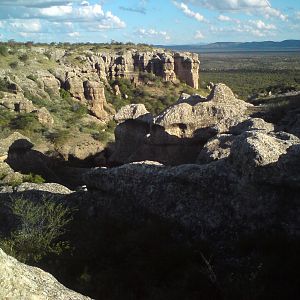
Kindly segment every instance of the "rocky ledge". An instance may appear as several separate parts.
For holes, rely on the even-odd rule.
[[[91,298],[79,294],[68,289],[57,281],[51,274],[47,273],[40,269],[35,267],[31,267],[22,263],[21,263],[14,258],[7,255],[0,249],[0,299],[22,300],[26,299],[55,300],[59,299],[62,300],[87,300]]]

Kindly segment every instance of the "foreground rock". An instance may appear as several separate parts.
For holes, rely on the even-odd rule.
[[[38,268],[32,267],[21,263],[12,257],[7,255],[0,248],[0,299],[7,299],[19,300],[30,299],[38,299],[42,300],[51,299],[55,300],[59,299],[64,300],[75,300],[92,299],[82,295],[68,289],[57,281],[53,276]]]
[[[100,168],[84,175],[85,182],[89,190],[96,190],[132,201],[152,213],[177,222],[195,233],[198,237],[211,239],[215,237],[220,240],[230,239],[234,231],[237,235],[249,233],[258,230],[279,229],[292,236],[299,236],[299,222],[300,205],[299,201],[300,177],[299,173],[300,161],[300,140],[296,137],[282,132],[278,133],[269,133],[259,130],[245,131],[239,135],[220,135],[208,143],[205,149],[211,149],[214,143],[212,154],[203,155],[199,161],[203,165],[189,164],[172,167],[167,167],[147,162],[134,163],[111,169]]]
[[[203,98],[197,95],[191,96],[185,95],[179,99],[177,103],[168,108],[152,119],[150,115],[145,109],[138,106],[131,105],[123,107],[115,116],[116,121],[119,122],[115,132],[116,142],[116,150],[111,159],[112,162],[119,163],[124,163],[147,160],[154,160],[169,165],[175,165],[185,163],[194,163],[203,146],[209,139],[216,135],[229,132],[231,128],[248,119],[248,110],[252,105],[235,98],[233,92],[225,84],[217,84],[207,98]],[[127,144],[134,145],[131,147]],[[251,127],[255,128],[255,124]]]

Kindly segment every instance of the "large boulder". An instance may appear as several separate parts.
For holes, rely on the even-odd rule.
[[[48,300],[52,299],[55,300],[59,299],[64,300],[77,300],[92,299],[77,293],[67,288],[61,284],[50,274],[38,268],[29,266],[22,263],[5,253],[0,248],[0,299],[12,299],[16,300],[33,299]]]
[[[114,118],[116,122],[121,123],[127,120],[138,120],[148,122],[152,122],[152,116],[143,104],[132,104],[124,106],[115,114]]]
[[[41,108],[36,110],[35,109],[34,113],[37,117],[38,121],[43,125],[47,127],[52,127],[54,123],[54,120],[52,116],[48,110],[44,107]]]
[[[6,158],[9,151],[10,150],[22,149],[26,148],[27,149],[31,149],[33,146],[33,144],[31,144],[30,139],[23,135],[18,132],[14,132],[6,138],[1,140],[0,143],[0,157],[4,158],[2,159]]]
[[[134,156],[138,156],[135,151],[139,151],[142,146],[147,142],[147,135],[150,130],[150,125],[152,121],[152,117],[150,113],[146,110],[145,106],[141,104],[133,104],[122,107],[114,117],[115,120],[120,123],[115,130],[115,137],[116,141],[115,146],[115,150],[110,159],[110,163],[121,163],[130,161],[135,160]]]
[[[146,162],[133,163],[110,169],[98,168],[84,175],[84,180],[89,190],[94,190],[130,201],[154,214],[177,222],[201,237],[223,239],[230,238],[232,231],[236,234],[248,234],[257,230],[268,230],[278,226],[289,235],[300,234],[295,228],[299,227],[299,219],[297,215],[300,211],[299,199],[300,179],[299,173],[300,161],[300,141],[297,137],[283,133],[267,133],[263,131],[247,131],[237,136],[228,134],[218,136],[208,142],[200,158],[202,165],[186,164],[172,167]]]
[[[65,88],[70,92],[71,96],[79,100],[84,100],[84,92],[83,83],[82,79],[75,74],[76,73],[70,73],[72,72],[66,74]]]
[[[248,110],[252,105],[236,98],[230,88],[223,84],[217,84],[207,98],[196,95],[191,96],[183,94],[177,102],[152,119],[149,115],[149,121],[147,121],[148,115],[142,106],[134,105],[126,106],[119,111],[115,117],[119,124],[116,129],[115,134],[117,148],[112,158],[120,163],[124,163],[147,160],[155,160],[168,165],[174,165],[186,163],[194,163],[204,144],[211,138],[219,134],[227,133],[234,127],[244,121],[249,119]],[[128,138],[133,146],[128,149]]]
[[[24,97],[23,93],[3,93],[3,97],[0,100],[0,106],[9,110],[21,113],[29,113],[35,110],[36,109],[32,102],[33,101],[31,101]]]

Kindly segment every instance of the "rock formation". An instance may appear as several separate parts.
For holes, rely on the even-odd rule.
[[[202,155],[197,164],[188,164],[172,167],[168,167],[152,162],[133,163],[112,169],[98,168],[84,175],[85,182],[89,190],[94,190],[130,201],[154,214],[177,222],[189,230],[193,231],[196,236],[206,239],[217,238],[219,241],[230,238],[232,231],[236,234],[248,234],[256,230],[268,230],[278,225],[287,235],[298,236],[300,206],[298,193],[300,186],[299,166],[300,162],[300,140],[294,136],[284,133],[269,133],[258,130],[244,131],[239,135],[220,135],[215,138],[204,147],[207,156]],[[286,201],[288,195],[288,204]]]
[[[200,63],[198,59],[198,55],[193,53],[192,54],[188,53],[176,53],[174,56],[175,75],[176,74],[178,79],[195,88],[196,89],[198,89],[199,71],[199,65]]]
[[[7,299],[21,300],[28,299],[38,299],[42,300],[44,299],[55,300],[59,299],[64,300],[78,300],[91,299],[91,298],[81,295],[67,288],[61,284],[50,274],[45,272],[38,268],[32,267],[19,262],[14,258],[5,254],[0,248],[0,299]]]
[[[132,105],[124,107],[116,114],[115,119],[119,124],[116,129],[115,133],[116,137],[116,150],[111,158],[111,162],[124,163],[147,160],[154,160],[170,165],[185,163],[190,163],[194,162],[202,146],[212,137],[218,134],[225,133],[238,124],[249,118],[247,111],[252,105],[240,100],[236,99],[231,90],[226,86],[222,84],[218,84],[214,88],[211,93],[206,99],[196,95],[192,96],[184,95],[173,105],[152,119],[147,111],[139,106],[139,110],[138,117],[135,117],[137,107]],[[130,144],[135,146],[128,146],[128,139],[130,139]]]

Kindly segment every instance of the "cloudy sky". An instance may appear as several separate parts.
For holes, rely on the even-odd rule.
[[[0,0],[0,40],[14,39],[18,41],[24,41],[57,42],[61,41],[76,42],[109,42],[113,40],[124,42],[130,41],[157,44],[172,44],[205,43],[220,41],[250,41],[296,39],[300,39],[300,0],[175,0],[77,0]]]

